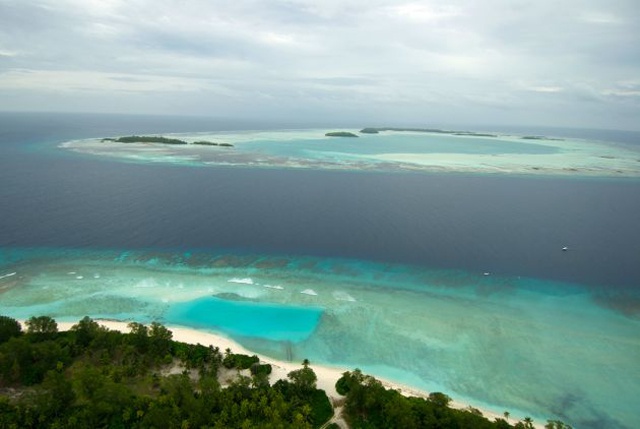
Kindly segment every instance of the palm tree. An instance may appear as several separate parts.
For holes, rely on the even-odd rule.
[[[303,367],[306,368],[310,365],[310,361],[309,360],[305,358],[302,363]]]
[[[527,429],[533,429],[533,422],[532,418],[527,416],[523,420]]]
[[[505,410],[503,414],[505,418],[508,422],[510,416],[510,412],[506,411]]]

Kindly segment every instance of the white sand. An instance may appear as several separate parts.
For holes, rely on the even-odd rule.
[[[173,334],[173,340],[191,344],[212,345],[219,348],[223,354],[227,348],[234,353],[253,355],[257,355],[262,363],[272,364],[272,372],[269,379],[272,384],[281,379],[287,379],[287,374],[302,367],[301,362],[285,362],[252,352],[234,341],[221,335],[179,326],[166,326]],[[342,398],[337,392],[335,388],[336,383],[343,373],[352,369],[321,365],[311,363],[311,367],[317,376],[317,387],[325,391],[332,401]],[[386,388],[396,390],[406,396],[420,397],[427,398],[430,393],[425,391],[395,382],[376,377]],[[108,320],[95,320],[101,325],[120,332],[129,332],[128,322]],[[503,414],[494,410],[489,410],[470,404],[475,408],[480,410],[485,417],[491,419],[504,418]],[[77,322],[58,322],[59,331],[69,330]],[[453,400],[450,405],[455,408],[462,409],[467,408],[471,405]],[[521,420],[524,416],[511,415],[509,419],[511,423]],[[534,422],[534,427],[541,429],[545,428],[542,423]],[[24,325],[24,321],[20,321]]]

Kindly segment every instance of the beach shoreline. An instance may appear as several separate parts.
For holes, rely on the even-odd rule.
[[[269,377],[271,385],[281,379],[287,379],[287,373],[301,368],[303,362],[289,362],[276,359],[251,351],[232,339],[218,333],[202,331],[188,327],[175,325],[164,326],[172,332],[174,341],[218,347],[223,354],[229,348],[232,353],[258,356],[261,362],[272,365],[272,372]],[[344,398],[336,392],[335,384],[344,372],[355,370],[347,368],[311,362],[309,366],[313,369],[317,377],[317,388],[324,390],[332,403]],[[404,384],[387,379],[375,376],[386,389],[396,390],[404,396],[413,397],[428,398],[430,392]],[[504,419],[504,413],[453,398],[449,406],[456,409],[467,409],[472,408],[480,411],[483,416],[491,420],[498,418]],[[129,322],[113,320],[95,319],[96,322],[110,330],[126,333],[130,331],[128,326]],[[78,322],[57,322],[59,331],[68,331]],[[509,422],[516,422],[521,420],[526,416],[510,413]],[[534,428],[544,429],[544,424],[534,421]],[[25,324],[24,320],[18,320],[24,328]]]

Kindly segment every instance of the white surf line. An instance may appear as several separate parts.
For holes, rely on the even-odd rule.
[[[11,272],[13,273],[9,273],[5,275],[0,276],[0,280],[14,276],[18,273],[16,272]]]
[[[276,290],[282,290],[285,288],[279,285],[276,285],[264,284],[263,287]]]
[[[250,278],[231,278],[233,279],[229,279],[227,282],[231,283],[244,284],[250,285],[254,285],[254,281]]]

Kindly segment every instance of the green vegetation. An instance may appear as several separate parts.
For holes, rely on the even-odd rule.
[[[338,132],[329,132],[325,134],[325,136],[332,137],[359,137],[355,134],[350,132],[340,131],[336,131]]]
[[[217,347],[187,344],[173,340],[171,331],[157,322],[146,325],[135,322],[129,324],[130,332],[125,334],[107,329],[88,317],[83,318],[68,331],[58,332],[56,320],[47,316],[33,317],[28,320],[26,334],[14,319],[0,315],[0,428],[302,428],[320,428],[333,417],[333,408],[325,392],[317,388],[317,377],[305,358],[301,368],[290,372],[286,379],[269,384],[270,365],[260,363],[258,357],[227,352],[223,355]],[[533,427],[530,417],[511,425],[504,419],[488,420],[474,407],[463,410],[448,408],[451,398],[440,392],[432,393],[427,399],[406,397],[394,390],[385,389],[378,380],[357,370],[343,374],[336,384],[337,391],[344,396],[344,417],[352,428],[469,428],[528,429]],[[222,388],[218,380],[219,368],[224,367],[238,370],[238,374],[228,387]],[[553,420],[544,427],[551,429],[572,429],[567,424]]]
[[[11,338],[20,336],[22,334],[22,330],[20,324],[14,319],[10,318],[6,316],[0,316],[0,343],[3,343],[7,341]]]
[[[380,132],[384,131],[409,132],[418,132],[431,133],[446,134],[462,136],[489,137],[499,137],[495,134],[474,132],[470,131],[465,131],[447,130],[427,128],[417,128],[391,127],[379,128],[369,127],[359,131],[362,133],[367,133],[371,134]]]
[[[131,332],[126,334],[106,329],[88,317],[82,318],[70,331],[58,332],[56,321],[47,316],[30,318],[27,332],[23,333],[14,318],[0,317],[0,428],[254,428],[318,428],[332,416],[333,410],[325,392],[315,388],[313,371],[306,367],[289,375],[290,380],[281,380],[271,387],[267,378],[272,366],[256,364],[257,357],[228,353],[224,359],[218,348],[187,344],[172,340],[172,332],[157,322],[147,326],[134,322],[129,325]],[[218,368],[231,362],[245,366],[251,361],[252,377],[240,375],[227,387],[222,389],[218,381]]]
[[[335,385],[338,393],[346,395],[343,415],[352,428],[357,429],[390,427],[407,428],[441,428],[506,429],[510,428],[519,429],[528,429],[533,428],[533,421],[528,417],[512,425],[506,420],[499,418],[492,421],[482,415],[480,411],[472,407],[462,410],[449,407],[451,398],[440,392],[431,393],[427,399],[403,396],[398,391],[384,388],[380,382],[373,377],[365,375],[356,369],[352,372],[345,372]],[[560,428],[566,429],[571,427],[559,421],[549,421],[546,427],[550,429]],[[508,420],[509,413],[505,412],[505,416]]]
[[[538,140],[557,141],[563,141],[563,139],[546,137],[547,136],[539,136],[531,135],[529,136],[522,136],[521,139],[530,140]]]
[[[259,359],[256,355],[250,356],[245,355],[241,354],[234,354],[227,350],[225,357],[222,363],[225,367],[229,369],[233,368],[244,369],[250,369],[254,365],[259,363]]]
[[[483,133],[476,132],[460,131],[455,131],[457,132],[453,132],[450,134],[461,136],[466,136],[485,137],[497,137],[499,136],[495,134]]]
[[[219,143],[207,141],[195,141],[191,144],[196,145],[212,146],[227,147],[234,147],[234,145],[229,143]]]
[[[34,317],[36,316],[29,318],[26,322],[27,332],[33,334],[40,334],[49,335],[54,334],[58,332],[57,323],[54,319],[48,316],[42,316]]]
[[[379,133],[378,129],[374,128],[362,128],[364,129],[360,130],[360,133],[369,134],[377,134]]]
[[[120,137],[116,139],[108,138],[103,139],[103,141],[110,141],[122,143],[156,143],[176,145],[186,145],[188,142],[181,140],[172,138],[168,138],[159,136],[137,136],[128,136]]]
[[[206,141],[196,141],[192,143],[183,140],[158,136],[123,136],[125,137],[113,138],[103,138],[102,141],[105,142],[130,143],[155,143],[173,145],[185,145],[189,144],[205,146],[233,147],[233,144],[227,143],[221,143]]]

